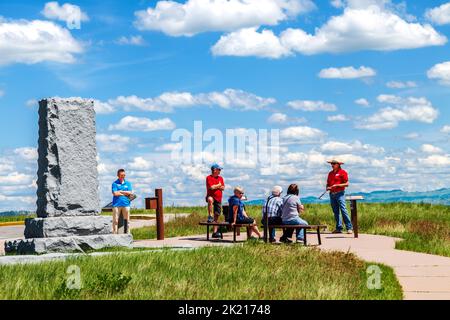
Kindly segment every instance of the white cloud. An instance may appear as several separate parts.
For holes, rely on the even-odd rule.
[[[13,153],[18,155],[23,159],[29,161],[34,161],[38,159],[38,153],[36,148],[30,147],[23,147],[19,148],[16,148]]]
[[[97,99],[94,99],[94,108],[96,113],[99,114],[107,114],[115,112],[115,110],[114,106],[113,106],[107,102],[103,102]]]
[[[350,118],[343,114],[339,114],[337,115],[329,116],[327,117],[327,121],[332,122],[345,122],[350,120]]]
[[[309,0],[189,0],[184,3],[172,1],[158,1],[153,9],[150,7],[145,10],[135,12],[136,20],[134,23],[137,28],[141,30],[153,30],[160,31],[172,36],[192,36],[201,32],[216,31],[232,31],[243,28],[254,27],[262,25],[276,25],[280,22],[315,9],[314,3]]]
[[[321,130],[305,126],[293,126],[295,127],[290,127],[280,130],[280,137],[288,141],[306,143],[313,143],[320,142],[327,134]]]
[[[443,150],[441,148],[434,146],[430,144],[423,144],[421,147],[421,151],[425,153],[434,154],[438,154],[443,152]]]
[[[74,63],[75,59],[74,55],[83,52],[83,47],[78,41],[74,39],[69,31],[49,21],[43,21],[37,20],[31,21],[23,20],[11,21],[5,20],[0,17],[0,65],[6,65],[14,63],[20,63],[33,64],[48,61],[63,63]]]
[[[397,89],[412,88],[417,87],[417,84],[415,82],[411,81],[402,82],[400,81],[391,81],[386,83],[386,86],[390,88]]]
[[[419,138],[420,136],[419,134],[415,132],[410,132],[412,133],[409,133],[405,135],[404,134],[404,138],[412,140]]]
[[[342,0],[331,0],[330,3],[332,6],[339,9],[339,8],[343,8],[344,6],[344,4]]]
[[[31,184],[33,177],[29,175],[22,173],[16,172],[12,172],[5,175],[0,176],[0,184],[3,185],[16,185]]]
[[[26,106],[31,108],[33,107],[37,107],[39,104],[38,100],[36,99],[28,99],[25,103]]]
[[[438,7],[433,8],[426,11],[425,15],[429,20],[438,25],[441,25],[450,24],[450,2],[447,2]]]
[[[413,23],[405,20],[396,13],[384,5],[385,1],[347,1],[347,6],[342,15],[332,17],[322,26],[315,29],[315,34],[308,34],[304,30],[296,28],[289,28],[280,33],[278,37],[283,50],[279,47],[274,34],[270,35],[267,30],[259,32],[254,29],[247,31],[244,37],[240,35],[239,31],[231,33],[222,37],[220,47],[229,47],[228,53],[237,56],[245,56],[252,55],[264,57],[279,58],[296,52],[305,55],[311,55],[323,53],[334,53],[351,52],[364,50],[387,51],[406,49],[412,49],[430,46],[444,45],[447,41],[446,36],[439,34],[430,24]],[[260,47],[249,50],[245,42],[258,42]],[[269,34],[271,40],[266,42],[254,40],[262,38],[262,32],[266,33],[265,39]],[[268,45],[272,45],[277,42],[277,54],[267,55],[274,50]],[[409,15],[406,20],[411,20]]]
[[[359,78],[372,77],[376,75],[376,71],[369,67],[362,66],[357,69],[352,66],[348,67],[336,68],[329,68],[321,70],[318,76],[321,78],[332,79],[354,79]]]
[[[129,137],[115,134],[97,134],[96,139],[98,143],[99,149],[100,151],[109,152],[123,152],[127,151],[129,146],[132,141],[133,140]]]
[[[287,115],[283,113],[273,113],[268,119],[267,121],[270,123],[282,124],[291,123],[304,123],[308,121],[305,118],[301,117],[290,117]]]
[[[404,20],[396,14],[383,7],[378,3],[372,2],[368,5],[360,2],[357,6],[350,6],[345,9],[343,15],[333,17],[324,25],[316,30],[313,36],[300,29],[288,29],[280,35],[282,44],[293,51],[308,55],[328,52],[335,53],[365,50],[388,51],[402,49],[411,49],[436,45],[442,45],[447,42],[447,38],[437,32],[429,24],[410,23]]]
[[[363,98],[359,98],[361,99],[358,99],[354,101],[355,103],[355,104],[365,107],[369,107],[370,105],[367,99]]]
[[[110,100],[102,106],[98,105],[99,109],[106,110],[102,113],[112,112],[116,108],[121,107],[128,111],[133,109],[137,109],[145,111],[172,112],[176,108],[182,108],[198,106],[218,106],[225,109],[233,109],[246,111],[251,110],[259,110],[275,103],[277,101],[272,98],[264,98],[242,90],[236,89],[227,89],[222,92],[214,92],[194,94],[187,92],[166,92],[155,98],[142,98],[134,95],[130,96],[120,96],[115,99]]]
[[[293,100],[295,101],[290,101],[286,104],[293,109],[298,110],[306,111],[310,112],[315,111],[336,111],[337,109],[336,105],[329,103],[323,102],[323,101],[301,100]]]
[[[47,18],[55,20],[64,21],[68,26],[76,24],[79,29],[79,24],[82,21],[88,21],[89,19],[86,13],[81,10],[79,6],[68,3],[64,3],[61,7],[57,1],[52,1],[47,3],[46,3],[44,8],[41,13]]]
[[[155,148],[155,151],[172,151],[181,150],[182,148],[182,144],[181,142],[179,143],[170,143],[164,144]]]
[[[364,144],[357,140],[351,143],[336,141],[329,141],[325,143],[320,147],[322,151],[330,153],[354,153],[359,152],[367,154],[374,154],[379,155],[385,152],[384,148],[368,144]]]
[[[117,124],[109,126],[109,130],[137,131],[146,131],[167,130],[171,130],[175,128],[175,124],[168,118],[153,120],[147,118],[143,118],[130,116],[126,116],[120,120]]]
[[[450,132],[450,125],[446,125],[442,127],[440,131],[442,133],[444,133],[449,134]]]
[[[146,44],[145,40],[144,39],[141,35],[136,35],[138,36],[131,36],[129,37],[123,36],[116,40],[116,43],[120,45],[127,45],[142,46]]]
[[[447,155],[431,155],[427,157],[419,159],[419,163],[429,167],[449,167],[450,165],[450,157]]]
[[[378,112],[356,124],[356,128],[371,130],[391,129],[398,126],[399,122],[404,121],[414,121],[431,124],[437,118],[439,113],[438,110],[433,107],[430,101],[423,97],[421,98],[410,97],[406,98],[390,95],[381,95],[376,99],[383,103],[394,105],[394,107],[388,107],[380,109]]]
[[[427,75],[429,79],[433,79],[438,80],[441,84],[446,85],[450,85],[450,61],[449,61],[437,64],[427,71]]]
[[[258,32],[256,27],[254,28],[246,28],[221,36],[217,43],[211,48],[213,55],[220,56],[254,56],[266,58],[272,58],[276,59],[285,56],[291,55],[291,52],[281,44],[280,39],[270,30],[264,29],[260,32]]]
[[[128,168],[135,170],[147,170],[151,168],[154,164],[150,161],[147,160],[142,157],[135,157],[132,162],[128,164]]]

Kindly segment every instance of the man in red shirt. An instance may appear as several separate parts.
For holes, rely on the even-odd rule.
[[[343,225],[342,227],[341,213],[343,218],[348,234],[352,234],[353,227],[347,211],[345,197],[345,188],[349,186],[348,175],[346,171],[341,168],[342,163],[344,162],[334,159],[326,162],[331,164],[333,170],[329,172],[327,182],[327,188],[330,192],[330,203],[335,217],[336,225],[336,229],[332,233],[342,233]]]
[[[208,204],[208,222],[217,222],[221,214],[222,208],[222,195],[225,188],[224,180],[220,175],[222,168],[217,164],[213,164],[211,167],[211,175],[206,177],[206,188],[207,190],[206,201]],[[214,225],[213,231],[212,238],[221,238],[221,234],[217,232],[218,227]]]

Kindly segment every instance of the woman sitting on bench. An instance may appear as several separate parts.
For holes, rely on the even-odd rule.
[[[254,224],[254,219],[247,216],[247,215],[244,209],[244,204],[241,199],[244,194],[244,189],[238,186],[234,190],[234,196],[230,197],[228,201],[229,203],[229,217],[228,215],[229,221],[228,221],[231,225],[238,224]],[[257,226],[253,225],[251,228],[251,231],[257,234],[259,239],[262,238]]]
[[[282,216],[281,216],[283,224],[288,225],[309,225],[306,221],[300,218],[300,214],[304,211],[304,207],[301,203],[299,196],[299,187],[295,184],[291,184],[287,191],[287,195],[283,199]],[[279,240],[286,243],[293,242],[287,238],[292,237],[293,231],[292,229],[286,229]],[[296,229],[296,234],[297,242],[304,242],[304,229]]]

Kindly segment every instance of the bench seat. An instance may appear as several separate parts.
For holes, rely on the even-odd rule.
[[[231,223],[227,222],[199,222],[199,225],[202,225],[207,227],[207,241],[209,241],[209,227],[212,226],[225,226],[233,229],[233,242],[236,242],[236,238],[237,232],[240,228],[244,227],[247,228],[247,240],[250,236],[250,232],[249,228],[250,228],[256,225],[256,223],[248,224],[234,224],[232,227]],[[221,239],[223,239],[223,235],[221,233]]]

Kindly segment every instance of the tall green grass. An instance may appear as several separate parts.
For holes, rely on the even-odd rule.
[[[247,243],[242,246],[235,246],[230,248],[210,247],[187,251],[169,251],[133,254],[116,254],[100,257],[86,257],[60,262],[54,262],[32,265],[0,266],[0,299],[206,299],[234,299],[238,300],[255,299],[379,299],[402,299],[402,290],[391,268],[381,266],[381,288],[370,290],[367,286],[367,271],[368,264],[358,259],[352,254],[333,252],[324,252],[299,246],[275,246],[258,243]],[[70,265],[78,266],[80,270],[82,290],[70,290],[66,289],[67,269]]]

